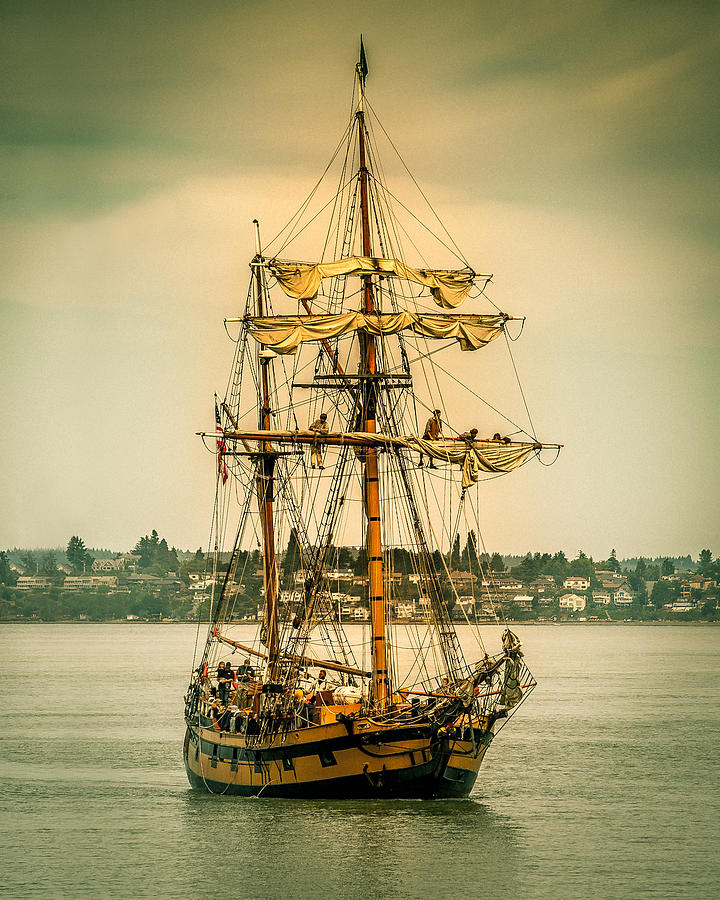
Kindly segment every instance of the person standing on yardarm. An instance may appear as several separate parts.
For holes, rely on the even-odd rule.
[[[442,432],[441,409],[435,409],[433,413],[426,423],[423,435],[423,440],[437,440],[443,437]],[[418,466],[423,467],[423,455],[421,452]],[[428,468],[436,468],[431,456]]]
[[[319,418],[314,421],[310,426],[310,430],[314,432],[316,436],[314,438],[311,450],[311,468],[317,468],[324,469],[321,442],[321,436],[327,434],[329,430],[327,422],[327,414],[321,413]]]

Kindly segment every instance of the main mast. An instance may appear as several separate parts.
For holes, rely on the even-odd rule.
[[[277,457],[270,441],[264,440],[260,442],[260,451],[257,466],[257,491],[263,543],[263,567],[265,598],[265,608],[262,640],[268,650],[268,679],[272,681],[276,678],[279,648],[278,585],[276,563],[273,507],[274,495],[274,470]],[[271,429],[271,411],[268,367],[272,356],[260,350],[258,355],[261,387],[259,410],[259,430],[266,431]],[[258,264],[254,267],[257,309],[260,316],[265,315],[262,276],[263,266]],[[256,243],[256,259],[259,264],[262,260],[259,227],[258,221],[254,220]]]
[[[384,597],[383,592],[383,563],[377,450],[371,446],[365,453],[364,472],[364,492],[367,518],[366,541],[368,567],[373,696],[378,707],[385,707],[389,699]],[[356,115],[359,144],[359,166],[362,236],[362,256],[373,257],[370,232],[368,188],[363,100],[367,67],[363,45],[361,40],[360,59],[357,65],[359,99]],[[362,430],[374,434],[377,430],[376,356],[375,337],[366,332],[360,332],[361,349],[359,366],[362,388]],[[365,313],[372,313],[375,309],[372,279],[370,275],[363,275],[362,280],[363,309]]]

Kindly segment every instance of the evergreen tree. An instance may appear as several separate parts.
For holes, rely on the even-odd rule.
[[[352,569],[355,559],[355,555],[351,548],[347,547],[343,547],[338,549],[337,565],[339,569],[343,570]]]
[[[570,574],[587,578],[589,581],[594,575],[594,566],[591,559],[587,557],[585,553],[581,550],[580,550],[577,558],[570,563],[569,570]]]
[[[713,565],[712,552],[708,549],[704,549],[700,551],[698,563],[698,573],[703,575],[710,576],[713,574]]]
[[[669,558],[665,558],[662,563],[661,574],[665,576],[671,575],[675,573],[675,567]]]
[[[454,571],[458,569],[460,565],[461,550],[460,547],[460,538],[458,533],[454,539],[451,551],[448,558],[448,567],[450,571]]]
[[[140,558],[138,565],[141,569],[151,570],[155,575],[166,575],[169,571],[177,572],[180,567],[176,548],[169,548],[166,538],[161,539],[154,528],[150,535],[143,536],[136,545],[134,551]]]
[[[39,573],[45,576],[55,576],[58,572],[56,556],[53,551],[49,551],[42,555],[39,565]]]
[[[11,568],[6,551],[0,551],[0,584],[11,586],[15,585],[17,581],[17,577]]]
[[[499,553],[493,553],[490,559],[490,569],[494,572],[505,572],[505,565],[504,561],[502,557]]]
[[[469,530],[464,548],[461,557],[461,568],[465,571],[471,571],[476,560],[477,548],[477,538],[474,530]]]
[[[546,568],[546,573],[553,576],[557,586],[561,586],[564,580],[569,573],[569,564],[564,551],[558,551],[553,556]]]
[[[78,536],[72,536],[67,546],[66,552],[66,556],[71,567],[75,575],[80,575],[90,570],[93,560],[87,551],[83,540]]]
[[[352,567],[355,575],[367,575],[367,552],[365,547],[361,546]]]
[[[154,528],[151,535],[142,537],[138,542],[133,552],[141,557],[138,563],[138,567],[146,569],[153,565],[156,560],[156,556],[160,540],[157,532]]]
[[[679,594],[679,585],[673,583],[668,581],[657,581],[653,587],[650,599],[656,609],[661,609],[665,603],[669,603],[676,599]]]
[[[612,548],[610,558],[606,561],[605,566],[606,569],[611,570],[617,573],[621,571],[621,567],[616,555],[616,549]]]
[[[34,576],[38,574],[38,564],[35,555],[32,551],[26,551],[21,557],[20,561],[25,575],[28,576]]]
[[[301,554],[301,550],[296,530],[291,528],[287,547],[282,562],[280,584],[282,590],[291,590],[294,586],[294,578],[297,571],[302,568]]]

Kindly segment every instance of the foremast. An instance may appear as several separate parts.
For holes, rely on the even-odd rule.
[[[386,630],[386,614],[383,587],[383,556],[378,461],[377,449],[371,445],[364,454],[364,474],[363,478],[366,520],[366,547],[368,566],[369,605],[371,629],[372,693],[375,705],[381,709],[387,707],[389,696],[389,681]],[[362,253],[364,257],[373,257],[370,229],[368,182],[363,101],[367,67],[362,39],[357,67],[359,96],[356,117],[358,132],[361,223],[362,229]],[[377,432],[377,389],[375,376],[377,369],[375,337],[365,332],[360,334],[360,349],[359,372],[362,388],[361,418],[363,431],[372,434]],[[367,314],[375,311],[372,275],[362,275],[363,310]]]

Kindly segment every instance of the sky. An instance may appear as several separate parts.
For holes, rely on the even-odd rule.
[[[717,460],[719,439],[718,178],[720,6],[704,2],[433,2],[401,3],[297,2],[6,2],[0,10],[0,548],[62,546],[76,533],[91,547],[127,550],[154,528],[180,550],[206,546],[212,511],[214,464],[194,432],[213,428],[212,393],[223,390],[233,351],[221,323],[243,309],[256,216],[268,234],[279,230],[318,179],[346,124],[360,33],[369,56],[368,98],[411,171],[474,268],[494,273],[493,301],[529,319],[513,350],[539,437],[566,445],[553,468],[532,465],[487,485],[488,548],[507,554],[549,550],[623,557],[720,553]],[[461,361],[462,377],[485,379],[485,369]],[[488,431],[496,425],[479,409],[473,423]],[[465,428],[468,424],[451,404],[447,414]]]

